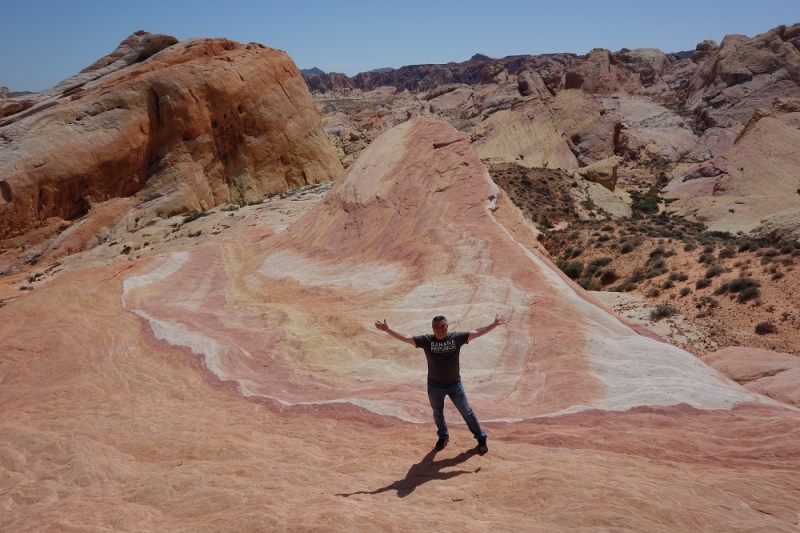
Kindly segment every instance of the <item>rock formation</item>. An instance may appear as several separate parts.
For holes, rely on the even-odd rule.
[[[230,202],[244,204],[288,188],[334,180],[342,169],[322,130],[321,123],[302,77],[286,54],[257,44],[243,45],[222,39],[192,39],[175,45],[173,38],[146,34],[129,37],[114,54],[88,67],[84,72],[35,98],[37,104],[0,122],[0,192],[0,240],[39,230],[50,234],[120,198],[133,198],[131,222],[210,208]],[[111,229],[122,220],[104,220],[101,225]]]
[[[217,212],[206,218],[203,240],[175,241],[173,252],[104,264],[97,248],[84,255],[95,263],[67,262],[65,271],[0,308],[1,421],[0,464],[3,473],[0,530],[21,531],[47,528],[179,531],[324,529],[330,531],[451,527],[460,531],[509,530],[619,529],[649,531],[733,529],[792,531],[798,524],[800,434],[797,411],[728,380],[696,358],[611,315],[557,271],[539,249],[534,235],[470,149],[468,138],[443,122],[415,117],[378,137],[316,207],[291,225],[270,216],[292,203],[246,207],[245,214]],[[457,330],[468,330],[488,322],[498,312],[511,321],[462,349],[462,373],[472,405],[489,433],[489,454],[481,456],[450,405],[451,443],[439,454],[431,451],[435,438],[424,387],[425,361],[420,352],[373,329],[373,321],[385,318],[398,331],[427,332],[431,315],[445,314]]]
[[[796,170],[800,167],[800,156],[796,149],[800,140],[800,99],[776,99],[770,109],[758,109],[731,149],[714,158],[692,168],[674,180],[664,189],[668,198],[678,199],[670,206],[680,213],[689,213],[706,222],[711,229],[733,232],[761,232],[779,235],[783,232],[778,227],[797,227],[793,216],[784,216],[789,213],[795,213],[800,206],[799,181]],[[770,217],[769,229],[760,230],[761,222]]]
[[[688,83],[686,107],[702,117],[707,126],[729,127],[747,123],[756,109],[770,106],[775,97],[800,97],[800,49],[798,45],[800,37],[800,22],[790,27],[780,26],[770,31],[752,38],[740,35],[728,35],[722,42],[704,61],[702,66]]]

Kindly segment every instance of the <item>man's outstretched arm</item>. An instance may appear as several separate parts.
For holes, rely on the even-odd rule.
[[[380,330],[387,332],[391,336],[396,339],[407,343],[412,345],[416,347],[416,343],[411,336],[400,333],[393,330],[388,326],[385,319],[383,322],[377,321],[375,323],[375,327]]]
[[[499,325],[505,324],[507,320],[504,316],[496,315],[495,320],[488,325],[469,332],[468,340],[470,341],[483,335],[487,333],[492,330]]]

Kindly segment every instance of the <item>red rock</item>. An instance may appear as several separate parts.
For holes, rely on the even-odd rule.
[[[684,351],[635,332],[566,278],[539,252],[535,234],[492,181],[463,134],[440,122],[415,118],[377,138],[318,205],[288,228],[264,215],[279,205],[252,206],[229,231],[156,257],[88,269],[72,263],[71,271],[0,307],[0,466],[3,470],[0,530],[21,531],[50,528],[128,531],[393,530],[447,527],[461,531],[574,530],[696,531],[711,529],[793,531],[797,525],[800,418],[796,411],[741,388]],[[462,350],[462,374],[472,404],[489,435],[489,454],[479,456],[464,425],[452,424],[450,445],[438,455],[424,387],[425,360],[417,351],[373,329],[373,320],[383,318],[402,331],[428,330],[431,313],[445,312],[460,330],[484,323],[500,310],[511,322],[472,342]],[[221,224],[228,215],[216,212],[209,224]]]
[[[229,202],[246,203],[295,186],[331,181],[343,170],[322,130],[322,126],[302,77],[285,53],[254,44],[244,45],[222,39],[193,39],[167,48],[143,61],[112,70],[153,50],[142,44],[105,67],[98,63],[79,76],[93,76],[98,79],[79,86],[71,97],[40,103],[0,128],[6,141],[0,148],[0,192],[0,238],[5,239],[30,231],[50,219],[75,220],[89,213],[93,206],[118,197],[136,197],[135,217],[145,220],[154,216],[168,216],[193,209],[204,210]]]
[[[586,61],[578,65],[567,72],[565,82],[565,89],[579,88],[588,93],[595,94],[609,95],[618,92],[631,92],[641,87],[638,78],[621,66],[618,61],[608,50],[600,49],[595,49],[585,56]]]
[[[750,390],[766,395],[787,404],[800,407],[800,357],[795,355],[748,347],[726,347],[703,357],[703,361],[720,371],[733,380],[743,385]]]

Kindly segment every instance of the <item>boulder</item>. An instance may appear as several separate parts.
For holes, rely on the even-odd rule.
[[[702,357],[703,361],[750,390],[795,407],[800,407],[800,357],[792,354],[741,346],[732,346],[715,351]]]
[[[585,167],[574,170],[572,174],[576,177],[584,179],[601,185],[613,193],[617,180],[617,170],[623,159],[618,156],[614,156]]]

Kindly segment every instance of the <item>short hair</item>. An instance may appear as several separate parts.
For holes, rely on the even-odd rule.
[[[438,322],[442,321],[449,325],[449,324],[445,316],[438,315],[440,316],[435,316],[432,320],[432,324],[436,322]]]

